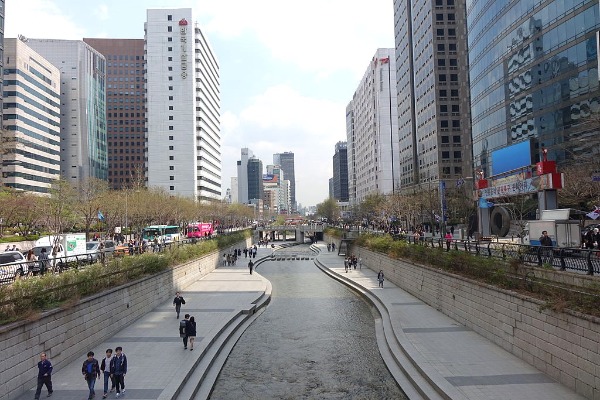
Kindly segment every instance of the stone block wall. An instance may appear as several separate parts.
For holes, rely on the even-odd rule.
[[[363,265],[373,270],[383,270],[387,279],[426,303],[462,324],[470,328],[565,385],[587,398],[600,399],[600,319],[572,312],[558,313],[540,307],[544,304],[537,300],[428,267],[391,259],[383,254],[356,247],[352,251],[363,259]]]
[[[70,307],[46,312],[37,321],[23,321],[0,327],[0,400],[12,400],[36,385],[37,365],[40,352],[46,352],[56,370],[80,357],[97,343],[105,340],[174,296],[175,291],[184,289],[191,284],[214,270],[222,261],[222,254],[215,252],[160,273],[81,300]],[[232,247],[238,248],[250,247],[251,238]]]

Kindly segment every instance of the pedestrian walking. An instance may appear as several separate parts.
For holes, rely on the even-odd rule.
[[[175,306],[176,314],[177,314],[176,318],[179,319],[179,317],[182,303],[183,304],[185,304],[185,300],[180,294],[180,292],[176,292],[176,295],[173,301],[173,305]]]
[[[128,368],[126,355],[122,351],[122,346],[115,347],[115,354],[111,361],[110,367],[111,375],[114,379],[116,390],[116,397],[119,398],[121,394],[125,394],[125,386],[124,379]]]
[[[43,247],[40,252],[40,254],[38,258],[40,271],[40,275],[44,275],[44,274],[48,267],[49,262],[49,258],[45,247]]]
[[[362,268],[362,259],[359,255],[358,262],[359,270],[363,269]]]
[[[344,258],[344,265],[345,271],[347,274],[348,270],[348,259],[346,258]]]
[[[378,283],[380,288],[383,288],[384,278],[384,274],[382,270],[380,270],[377,276]]]
[[[250,260],[248,264],[249,271],[252,276],[253,270],[254,262],[253,264],[252,260]]]
[[[52,397],[53,391],[51,377],[53,367],[51,363],[47,358],[45,351],[40,354],[40,360],[38,363],[38,369],[37,386],[35,394],[34,399],[39,400],[42,388],[45,385],[48,392],[47,397]]]
[[[185,314],[184,319],[180,321],[179,328],[180,337],[184,340],[183,341],[184,349],[187,349],[188,339],[186,330],[187,324],[188,319],[189,321],[190,316],[189,314]]]
[[[94,357],[94,352],[90,351],[87,354],[87,359],[83,362],[82,369],[82,373],[87,383],[89,391],[88,400],[92,400],[95,396],[95,385],[96,379],[100,377],[100,369],[98,361]]]
[[[448,232],[447,232],[444,237],[446,241],[446,247],[448,252],[450,249],[451,243],[453,239],[453,237],[452,233]]]
[[[191,351],[195,348],[193,348],[196,335],[196,324],[195,319],[192,315],[186,325],[186,334],[188,338],[190,347],[190,351]]]
[[[103,359],[101,363],[100,370],[102,371],[104,378],[103,397],[101,398],[106,399],[108,394],[109,389],[108,387],[109,379],[111,382],[111,387],[110,392],[113,392],[115,389],[115,385],[114,380],[111,376],[110,369],[110,365],[112,360],[113,354],[113,350],[109,348],[106,351],[106,355]]]

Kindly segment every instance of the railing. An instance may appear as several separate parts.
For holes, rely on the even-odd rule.
[[[75,255],[70,255],[63,257],[53,257],[46,260],[24,261],[0,265],[0,284],[10,283],[16,280],[51,273],[57,274],[66,270],[83,268],[98,262],[105,263],[114,257],[134,256],[145,253],[150,253],[163,252],[174,248],[191,244],[195,244],[201,241],[213,239],[204,237],[202,238],[188,238],[173,242],[156,244],[152,243],[130,247],[126,244],[117,247],[113,250],[103,250],[90,253]]]
[[[465,240],[428,237],[419,237],[418,239],[410,235],[403,237],[396,237],[396,239],[404,239],[410,244],[449,250],[458,250],[467,252],[476,256],[509,260],[514,259],[530,265],[547,266],[563,270],[571,270],[584,272],[589,275],[600,274],[600,250],[594,250],[575,248],[557,248],[541,246],[533,246],[520,244]]]

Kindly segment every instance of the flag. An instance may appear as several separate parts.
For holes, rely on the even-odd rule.
[[[479,200],[479,208],[492,208],[494,205],[494,203],[487,201],[487,199],[483,197],[482,196]]]
[[[389,62],[389,57],[385,57],[387,58],[382,58],[378,60],[381,62],[381,64],[385,64]]]
[[[456,183],[456,187],[461,187],[465,182],[464,177],[463,179],[462,177],[458,179]]]
[[[595,205],[595,209],[585,215],[588,216],[588,217],[595,220],[599,218],[600,216],[600,207],[596,206]]]
[[[100,212],[102,211],[98,211],[97,216],[98,220],[100,221],[104,221],[105,219],[104,215]]]

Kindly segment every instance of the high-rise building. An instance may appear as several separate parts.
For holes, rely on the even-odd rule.
[[[394,80],[395,62],[393,55],[394,49],[379,48],[376,52],[367,69],[346,110],[347,144],[347,157],[349,180],[349,199],[352,204],[357,204],[363,201],[365,197],[371,194],[386,194],[394,192],[398,187],[398,157],[396,87]]]
[[[472,127],[474,165],[488,176],[495,173],[491,153],[499,148],[528,140],[534,141],[532,162],[540,161],[542,147],[548,148],[548,159],[563,163],[598,154],[598,123],[589,123],[598,120],[600,100],[598,69],[597,35],[600,28],[599,2],[578,2],[558,0],[539,2],[509,2],[501,7],[494,0],[472,0],[468,10],[468,35],[473,129]]]
[[[263,176],[263,167],[262,162],[260,159],[253,157],[248,160],[247,167],[248,195],[248,199],[252,204],[256,204],[256,202],[252,202],[252,200],[263,199],[264,195]]]
[[[335,146],[335,153],[333,157],[333,198],[343,202],[349,202],[348,187],[348,172],[347,149],[347,142],[338,142]]]
[[[429,0],[417,2],[406,0],[394,0],[396,81],[398,101],[398,112],[400,179],[401,189],[438,187],[434,184],[442,180],[455,180],[472,176],[472,169],[468,64],[466,38],[466,0],[447,1]]]
[[[231,186],[230,197],[231,203],[237,203],[239,202],[238,189],[238,178],[236,177],[231,177]]]
[[[0,54],[4,54],[4,37],[5,15],[5,0],[0,0],[0,22],[1,20],[0,27]],[[2,87],[4,78],[2,73],[0,73],[0,120],[2,120],[3,106],[3,92]],[[0,57],[0,71],[4,70],[4,57]]]
[[[241,159],[237,161],[237,202],[244,204],[248,204],[248,160],[254,157],[253,152],[247,148],[241,148]]]
[[[296,212],[296,188],[295,177],[294,156],[294,152],[285,152],[283,153],[277,153],[273,155],[273,164],[280,166],[284,173],[286,178],[290,183],[290,190],[291,212],[288,208],[288,213]]]
[[[1,159],[2,184],[19,190],[48,195],[53,180],[60,179],[60,73],[58,69],[19,39],[5,39],[4,48],[4,95],[4,106],[3,123],[5,131]]]
[[[107,137],[108,161],[108,180],[111,188],[120,189],[134,185],[145,185],[145,154],[146,150],[145,133],[145,123],[146,115],[144,79],[144,39],[113,39],[83,38],[84,42],[91,46],[105,57],[107,63],[106,77]]]
[[[27,45],[46,59],[59,69],[61,78],[60,94],[61,98],[60,117],[60,159],[61,177],[76,185],[83,180],[90,177],[106,180],[108,175],[106,121],[106,59],[97,51],[83,41],[73,40],[41,39],[28,39]]]
[[[221,199],[220,83],[219,66],[216,57],[205,36],[194,21],[191,9],[147,9],[147,21],[145,25],[147,98],[147,173],[149,186],[163,188],[169,193],[200,200]]]

